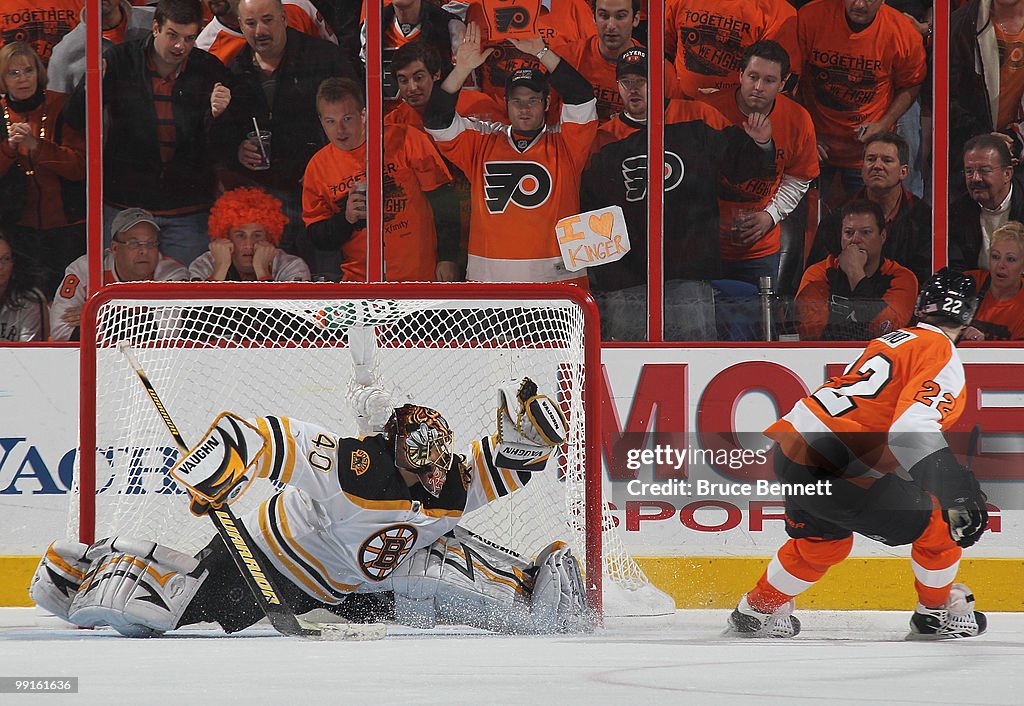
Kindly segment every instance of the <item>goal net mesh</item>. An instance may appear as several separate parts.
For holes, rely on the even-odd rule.
[[[187,497],[167,473],[180,454],[167,426],[118,346],[129,345],[186,443],[196,443],[221,411],[228,410],[246,418],[273,414],[317,423],[342,435],[357,435],[357,420],[348,400],[355,377],[350,339],[369,337],[374,345],[368,363],[375,383],[389,392],[395,407],[409,402],[438,409],[454,430],[457,450],[465,450],[472,440],[495,433],[499,388],[526,375],[563,408],[569,422],[569,435],[554,461],[524,488],[465,516],[464,527],[531,558],[553,540],[566,541],[583,563],[588,543],[601,540],[604,582],[616,585],[604,595],[625,606],[606,605],[606,614],[648,613],[640,594],[653,588],[623,545],[604,501],[599,536],[588,537],[586,526],[586,435],[589,429],[583,397],[599,391],[587,387],[583,309],[575,301],[565,300],[420,298],[349,298],[342,294],[309,298],[235,298],[214,286],[212,293],[176,297],[108,294],[95,310],[95,340],[82,342],[95,351],[95,413],[81,422],[95,427],[95,506],[93,530],[96,539],[117,534],[153,540],[182,551],[195,552],[214,534],[208,520],[190,515]],[[239,517],[279,488],[259,478],[231,506]],[[78,535],[80,500],[73,500],[68,533]],[[73,497],[81,497],[77,473]],[[83,363],[83,380],[93,374]]]

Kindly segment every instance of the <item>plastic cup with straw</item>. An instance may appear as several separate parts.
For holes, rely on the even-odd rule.
[[[252,168],[258,170],[265,170],[270,168],[270,162],[269,145],[271,134],[269,130],[260,130],[256,116],[252,116],[252,123],[254,127],[254,132],[249,134],[249,138],[255,141],[259,149],[261,157],[260,163]]]

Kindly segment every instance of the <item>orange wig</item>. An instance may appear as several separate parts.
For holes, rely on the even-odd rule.
[[[275,245],[279,244],[284,228],[289,220],[283,213],[281,201],[260,188],[241,187],[223,193],[212,206],[208,223],[210,239],[227,238],[232,229],[249,224],[260,224],[266,229],[269,239]]]

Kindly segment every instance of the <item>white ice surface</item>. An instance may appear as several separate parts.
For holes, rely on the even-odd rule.
[[[792,640],[754,641],[720,637],[727,610],[685,611],[653,624],[619,621],[584,637],[507,637],[453,628],[420,631],[392,626],[385,640],[374,642],[312,642],[278,636],[272,629],[256,626],[231,637],[214,630],[192,629],[149,641],[124,638],[109,630],[70,630],[57,625],[41,626],[31,609],[1,609],[0,614],[0,677],[79,677],[78,695],[0,695],[0,704],[286,704],[294,706],[325,704],[400,704],[511,704],[515,706],[582,705],[721,704],[926,704],[1024,704],[1024,613],[991,613],[989,632],[978,638],[929,643],[905,641],[908,613],[799,611],[805,631]]]

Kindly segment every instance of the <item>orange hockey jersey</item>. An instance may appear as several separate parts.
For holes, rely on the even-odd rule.
[[[784,454],[797,463],[831,470],[852,481],[867,485],[886,473],[910,470],[919,460],[947,446],[942,433],[953,426],[963,412],[965,396],[965,374],[959,355],[952,341],[937,327],[922,323],[915,326],[896,330],[872,341],[842,375],[831,378],[811,394],[797,402],[790,412],[765,430],[765,434],[779,443]]]
[[[580,178],[597,130],[596,99],[577,105],[563,104],[560,126],[546,127],[527,144],[518,147],[509,126],[470,120],[456,113],[452,123],[443,129],[428,129],[442,153],[466,175],[472,185],[470,230],[467,280],[498,282],[546,282],[566,280],[585,276],[585,272],[570,272],[564,268],[555,232],[555,224],[562,218],[579,212]]]

